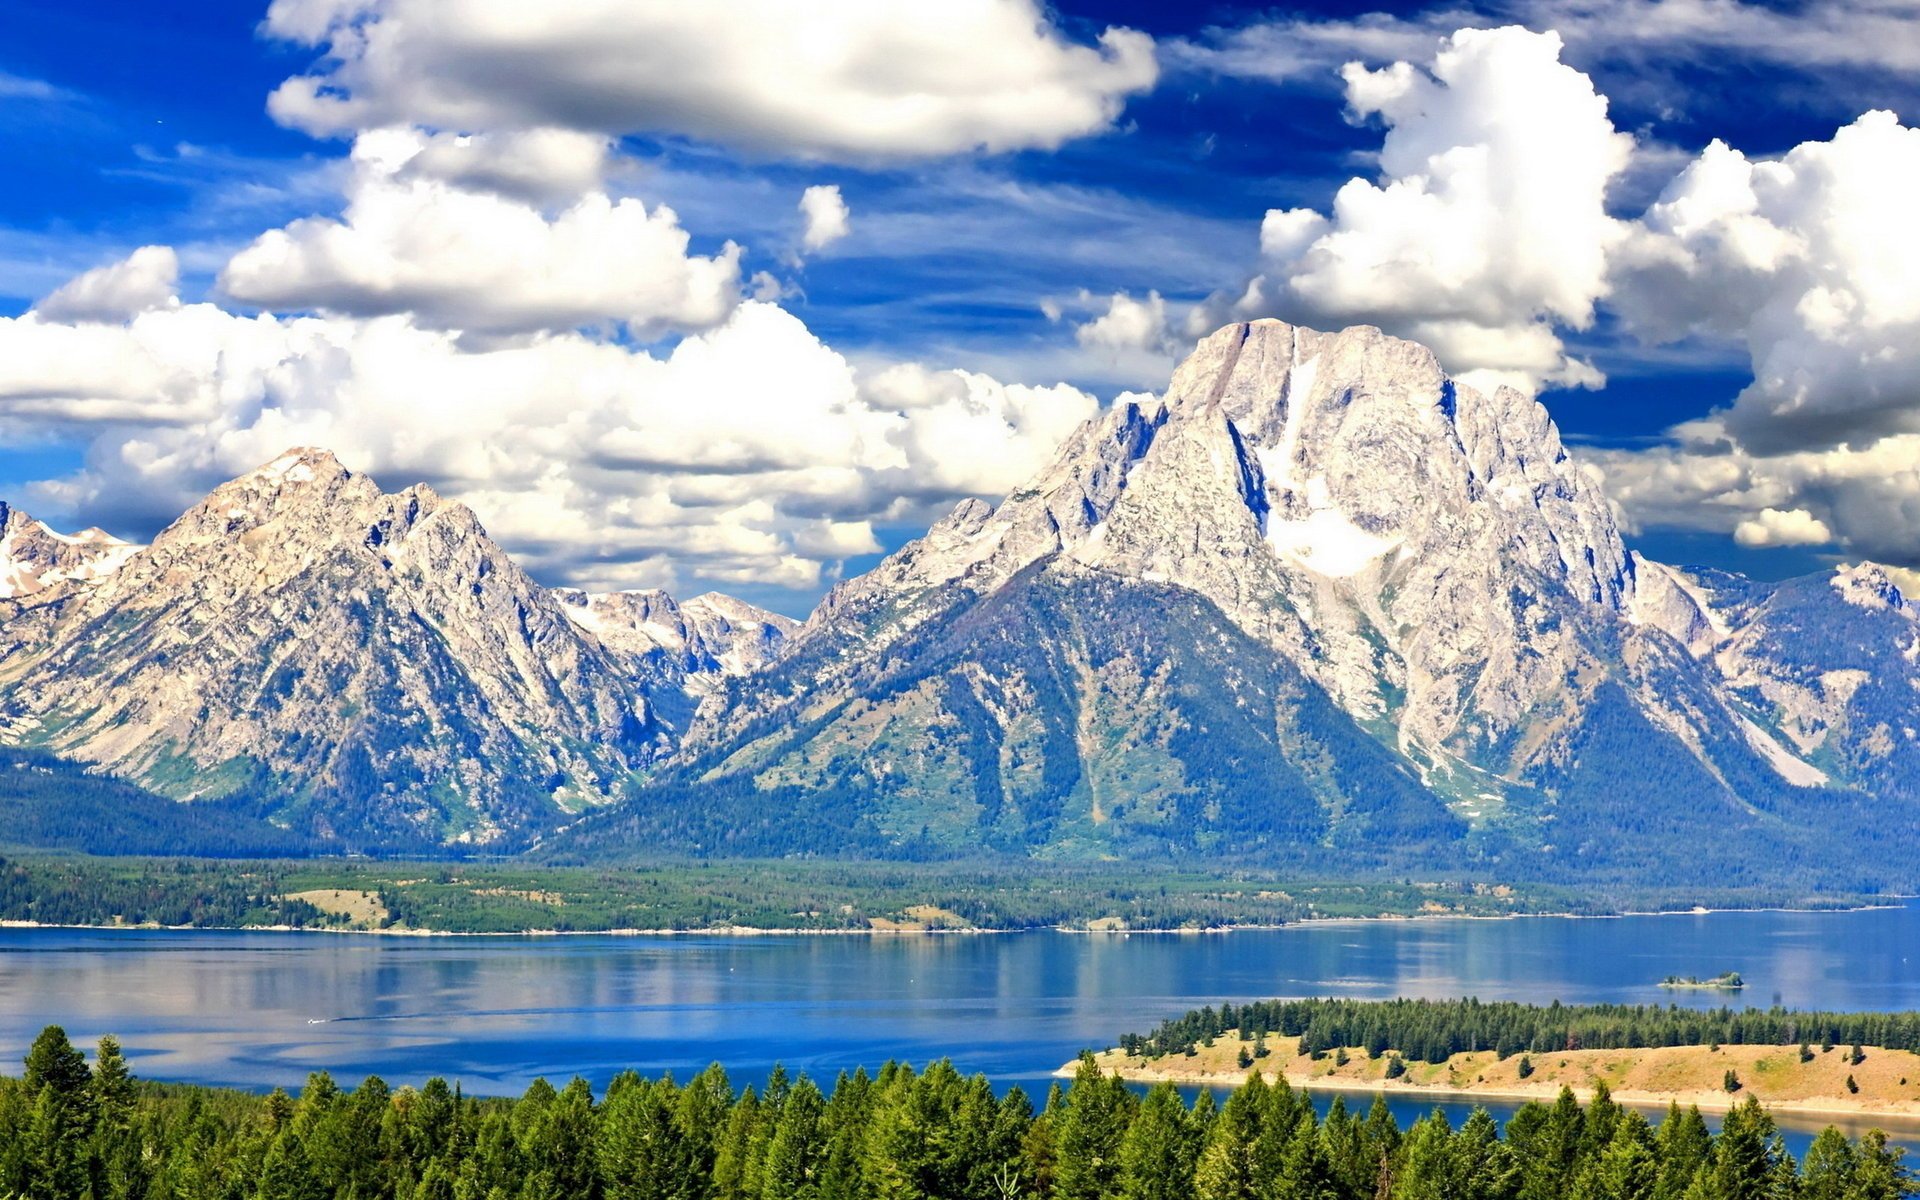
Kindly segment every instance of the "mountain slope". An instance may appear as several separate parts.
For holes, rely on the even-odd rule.
[[[1200,595],[1164,585],[1134,586],[1066,561],[1029,566],[978,604],[962,602],[920,624],[875,661],[857,692],[821,696],[749,727],[727,755],[698,774],[639,796],[618,815],[572,834],[573,846],[626,839],[714,852],[948,855],[983,849],[1020,854],[1202,856],[1221,860],[1301,858],[1335,845],[1362,857],[1455,840],[1465,831],[1398,757],[1366,734],[1288,661],[1245,636]],[[804,690],[833,651],[819,640],[771,668],[769,685]]]
[[[1892,800],[1920,800],[1920,612],[1882,567],[1861,564],[1774,583],[1762,583],[1715,571],[1676,572],[1696,602],[1704,632],[1695,635],[1695,653],[1715,667],[1734,696],[1771,735],[1819,777],[1848,782],[1874,796]]]
[[[672,662],[644,666],[577,627],[557,598],[535,583],[488,538],[471,511],[418,485],[389,495],[323,450],[296,450],[219,488],[111,575],[87,586],[44,587],[0,609],[0,724],[10,741],[75,756],[178,799],[250,793],[271,797],[284,822],[351,847],[514,843],[584,806],[611,799],[677,735],[653,702],[681,710],[686,671]]]

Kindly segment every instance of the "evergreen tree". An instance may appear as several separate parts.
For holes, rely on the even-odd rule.
[[[262,1167],[255,1200],[327,1200],[327,1193],[313,1169],[298,1135],[288,1128],[275,1137]]]
[[[1660,1163],[1660,1173],[1655,1192],[1656,1200],[1680,1200],[1689,1189],[1697,1175],[1706,1169],[1711,1151],[1711,1136],[1697,1107],[1682,1109],[1676,1104],[1670,1104],[1666,1117],[1659,1126],[1656,1137],[1657,1157]]]
[[[1121,1144],[1133,1114],[1134,1096],[1122,1080],[1101,1071],[1090,1054],[1082,1056],[1055,1131],[1058,1156],[1052,1194],[1056,1200],[1108,1200],[1118,1192],[1121,1173]]]
[[[38,1035],[25,1059],[24,1094],[32,1112],[26,1123],[22,1151],[26,1166],[23,1193],[27,1200],[81,1200],[92,1183],[88,1152],[94,1114],[92,1079],[83,1054],[73,1046],[60,1026],[48,1026]]]
[[[1230,1095],[1212,1122],[1196,1165],[1194,1189],[1197,1200],[1255,1200],[1261,1193],[1259,1173],[1255,1161],[1255,1147],[1259,1137],[1265,1087],[1256,1088],[1259,1077],[1255,1077]]]
[[[1846,1200],[1894,1200],[1911,1195],[1915,1187],[1914,1176],[1901,1164],[1905,1151],[1887,1147],[1885,1132],[1870,1129],[1859,1141],[1855,1151],[1853,1174]]]
[[[1127,1200],[1192,1200],[1194,1172],[1199,1148],[1188,1110],[1171,1084],[1162,1082],[1150,1089],[1126,1132],[1121,1145],[1121,1195]]]
[[[1848,1200],[1852,1193],[1856,1166],[1854,1148],[1836,1128],[1829,1126],[1817,1136],[1808,1151],[1801,1170],[1801,1200]]]
[[[762,1172],[761,1193],[763,1200],[812,1200],[815,1191],[814,1182],[821,1150],[820,1125],[824,1112],[824,1099],[812,1082],[802,1077],[781,1103]]]

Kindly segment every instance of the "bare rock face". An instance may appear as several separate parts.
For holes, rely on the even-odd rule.
[[[22,511],[0,501],[0,600],[23,598],[67,582],[85,586],[112,574],[141,548],[92,527],[74,535],[60,534]]]
[[[183,799],[247,790],[285,799],[286,817],[352,844],[516,842],[586,806],[612,799],[639,768],[671,747],[674,734],[655,708],[679,708],[687,672],[682,666],[637,674],[627,654],[579,627],[563,599],[532,581],[486,534],[471,511],[418,485],[390,495],[322,450],[298,449],[221,487],[118,567],[86,587],[43,588],[0,610],[0,714],[11,741],[46,746]]]

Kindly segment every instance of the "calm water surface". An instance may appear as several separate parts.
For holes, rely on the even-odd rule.
[[[598,1086],[625,1067],[685,1075],[717,1059],[741,1082],[758,1080],[776,1060],[825,1080],[844,1067],[951,1057],[962,1068],[1043,1091],[1052,1070],[1077,1053],[1205,1003],[1303,995],[1456,997],[1544,1001],[1720,1004],[1716,993],[1667,993],[1653,985],[1664,976],[1738,970],[1749,983],[1738,1003],[1843,1009],[1920,1009],[1920,906],[1851,913],[1729,913],[1591,920],[1542,919],[1334,923],[1217,935],[1089,935],[417,938],[227,932],[0,930],[0,1057],[16,1063],[42,1025],[60,1022],[78,1042],[116,1033],[141,1076],[257,1088],[298,1085],[315,1068],[349,1081],[373,1072],[398,1085],[441,1073],[480,1093],[517,1093],[535,1078],[583,1076]]]

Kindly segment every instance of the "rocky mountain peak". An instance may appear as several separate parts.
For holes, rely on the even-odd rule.
[[[1915,616],[1914,607],[1897,583],[1884,567],[1871,561],[1853,565],[1844,565],[1835,569],[1830,581],[1831,587],[1849,603],[1862,608],[1890,610],[1911,617]]]
[[[709,592],[680,603],[662,589],[642,589],[596,594],[576,589],[555,589],[567,618],[608,648],[638,661],[664,661],[688,676],[743,675],[764,665],[779,653],[788,636],[800,627],[798,622],[721,593]]]
[[[868,575],[836,589],[803,634],[872,640],[870,630],[911,626],[938,610],[956,588],[984,596],[1032,564],[1052,560],[1143,582],[1175,584],[1206,596],[1245,632],[1296,660],[1358,718],[1396,720],[1409,743],[1430,748],[1504,738],[1584,655],[1575,618],[1616,621],[1632,598],[1633,566],[1596,479],[1568,456],[1543,406],[1512,389],[1485,395],[1448,379],[1430,350],[1363,325],[1329,333],[1264,319],[1225,327],[1198,343],[1157,403],[1119,403],[1068,437],[1054,462],[994,509],[969,501]]]
[[[91,585],[119,570],[141,547],[93,527],[71,535],[63,534],[0,500],[0,600],[23,599],[64,583]]]

